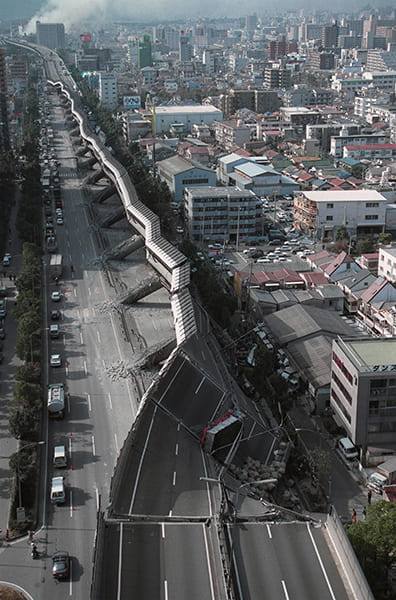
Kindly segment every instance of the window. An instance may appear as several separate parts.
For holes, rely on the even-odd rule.
[[[366,208],[377,207],[379,207],[379,203],[377,202],[367,202],[366,204]]]
[[[351,395],[347,390],[335,373],[333,371],[332,376],[332,378],[336,383],[339,388],[342,392],[345,398],[351,406],[352,402],[352,398]]]
[[[333,220],[333,216],[331,215],[327,215],[326,218],[327,221],[331,221]]]
[[[378,215],[365,215],[365,220],[378,220]]]
[[[326,207],[328,208],[326,209],[332,209],[334,208],[334,204],[332,203],[327,203]]]

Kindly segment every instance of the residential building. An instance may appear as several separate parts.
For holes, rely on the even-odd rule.
[[[309,53],[310,65],[312,69],[317,70],[333,70],[335,66],[335,56],[333,52],[311,50]]]
[[[336,22],[331,25],[323,27],[322,32],[322,47],[327,48],[337,47],[338,43],[339,29],[337,22]]]
[[[264,70],[264,82],[263,87],[268,90],[272,89],[289,88],[291,84],[291,71],[284,67],[266,67]]]
[[[291,43],[287,42],[285,36],[283,35],[280,40],[276,41],[270,41],[268,44],[268,60],[275,60],[286,56],[289,54],[298,52],[298,47],[295,42]]]
[[[396,247],[381,247],[379,250],[378,271],[378,275],[383,277],[392,282],[392,283],[396,283]]]
[[[364,134],[350,135],[346,126],[345,128],[340,131],[340,135],[334,136],[331,137],[330,146],[330,154],[336,158],[342,158],[344,155],[344,147],[347,145],[355,146],[360,144],[364,145],[371,144],[369,145],[378,144],[386,144],[388,140],[387,135],[383,133],[373,134]]]
[[[118,104],[117,78],[115,74],[110,72],[99,72],[99,99],[102,106],[111,110],[117,108]]]
[[[253,89],[245,89],[241,90],[231,89],[229,92],[220,96],[220,103],[219,105],[224,114],[228,117],[235,114],[237,110],[245,108],[257,113],[275,112],[279,109],[281,102],[276,91]]]
[[[249,190],[243,190],[233,187],[214,187],[204,186],[202,187],[185,187],[184,192],[184,211],[186,223],[190,239],[195,241],[206,240],[223,241],[227,240],[238,245],[240,241],[249,241],[249,239],[256,239],[262,228],[262,213],[261,204],[255,194]]]
[[[381,234],[385,228],[385,218],[386,208],[389,201],[382,194],[373,190],[325,191],[304,191],[294,197],[294,224],[300,230],[319,239],[334,239],[337,229],[342,226],[346,228],[350,236],[354,238],[365,235]]]
[[[343,158],[350,158],[358,160],[364,159],[371,160],[389,160],[396,157],[396,143],[386,143],[382,144],[357,144],[345,145],[343,151]]]
[[[396,448],[396,338],[344,338],[338,337],[333,343],[333,348],[331,366],[331,406],[334,411],[334,416],[339,425],[343,427],[353,443],[360,447],[364,457],[368,447],[385,448]]]
[[[226,121],[219,121],[215,122],[215,138],[217,143],[224,149],[228,151],[234,148],[235,146],[242,147],[245,143],[250,141],[251,137],[251,128],[243,123],[241,120],[230,120]]]
[[[192,59],[193,55],[193,48],[190,42],[190,37],[182,31],[180,35],[179,42],[179,62],[188,62]]]
[[[176,202],[182,203],[184,190],[187,187],[209,186],[216,187],[216,173],[212,170],[201,165],[192,163],[186,159],[179,156],[173,156],[173,157],[157,162],[158,175],[161,180],[166,182]]]
[[[36,32],[37,44],[50,48],[50,49],[63,48],[65,47],[65,29],[63,23],[40,23],[38,20],[36,23]]]

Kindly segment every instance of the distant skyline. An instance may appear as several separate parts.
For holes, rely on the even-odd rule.
[[[326,11],[333,13],[340,12],[352,13],[370,5],[374,8],[378,7],[381,0],[374,0],[369,3],[365,0],[353,0],[346,6],[344,0],[336,0],[330,4],[324,0],[308,0],[304,2],[296,0],[284,0],[276,5],[264,3],[260,0],[249,0],[243,4],[238,0],[228,0],[222,3],[215,3],[211,0],[193,0],[188,3],[184,0],[146,0],[140,3],[133,3],[129,0],[49,0],[1,0],[0,5],[0,19],[5,20],[23,19],[30,20],[30,33],[35,30],[34,24],[37,19],[43,22],[63,22],[67,29],[79,23],[84,24],[85,28],[90,22],[96,25],[108,23],[114,20],[121,19],[156,21],[177,19],[207,17],[219,18],[224,17],[241,17],[255,13],[259,16],[265,13],[279,13],[299,9]]]

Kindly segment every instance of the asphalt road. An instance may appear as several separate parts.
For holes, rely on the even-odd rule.
[[[244,523],[229,527],[229,535],[233,544],[237,583],[241,596],[246,600],[267,599],[292,600],[348,600],[348,596],[325,538],[325,530],[320,527],[316,528],[309,523],[283,523],[271,524]]]

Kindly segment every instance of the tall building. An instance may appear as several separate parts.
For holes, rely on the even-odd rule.
[[[253,15],[249,15],[245,17],[245,27],[247,31],[251,31],[251,32],[255,30],[257,25],[257,15],[255,14]]]
[[[339,30],[339,26],[335,23],[330,26],[323,27],[322,32],[322,45],[326,48],[337,47],[338,41]]]
[[[280,41],[270,41],[268,44],[268,60],[275,60],[280,57],[280,58],[285,56],[293,52],[297,52],[298,48],[297,43],[292,43],[286,42],[285,36],[282,36]]]
[[[64,24],[60,23],[40,23],[38,20],[36,23],[36,35],[38,44],[52,49],[61,48],[65,48],[65,31]]]
[[[291,85],[291,70],[284,68],[278,68],[266,67],[264,71],[264,89],[270,89],[289,88]]]
[[[142,40],[139,40],[138,45],[138,68],[141,69],[145,67],[151,67],[153,63],[152,62],[152,51],[150,38],[148,35],[144,35]]]
[[[181,31],[179,41],[179,58],[180,62],[188,62],[192,59],[193,53],[193,49],[188,35],[185,35],[183,31]]]
[[[10,144],[8,124],[7,88],[5,54],[4,49],[0,47],[0,153],[10,150]]]
[[[118,100],[117,79],[115,73],[103,72],[99,72],[99,97],[101,105],[109,109],[115,109],[118,105]]]

